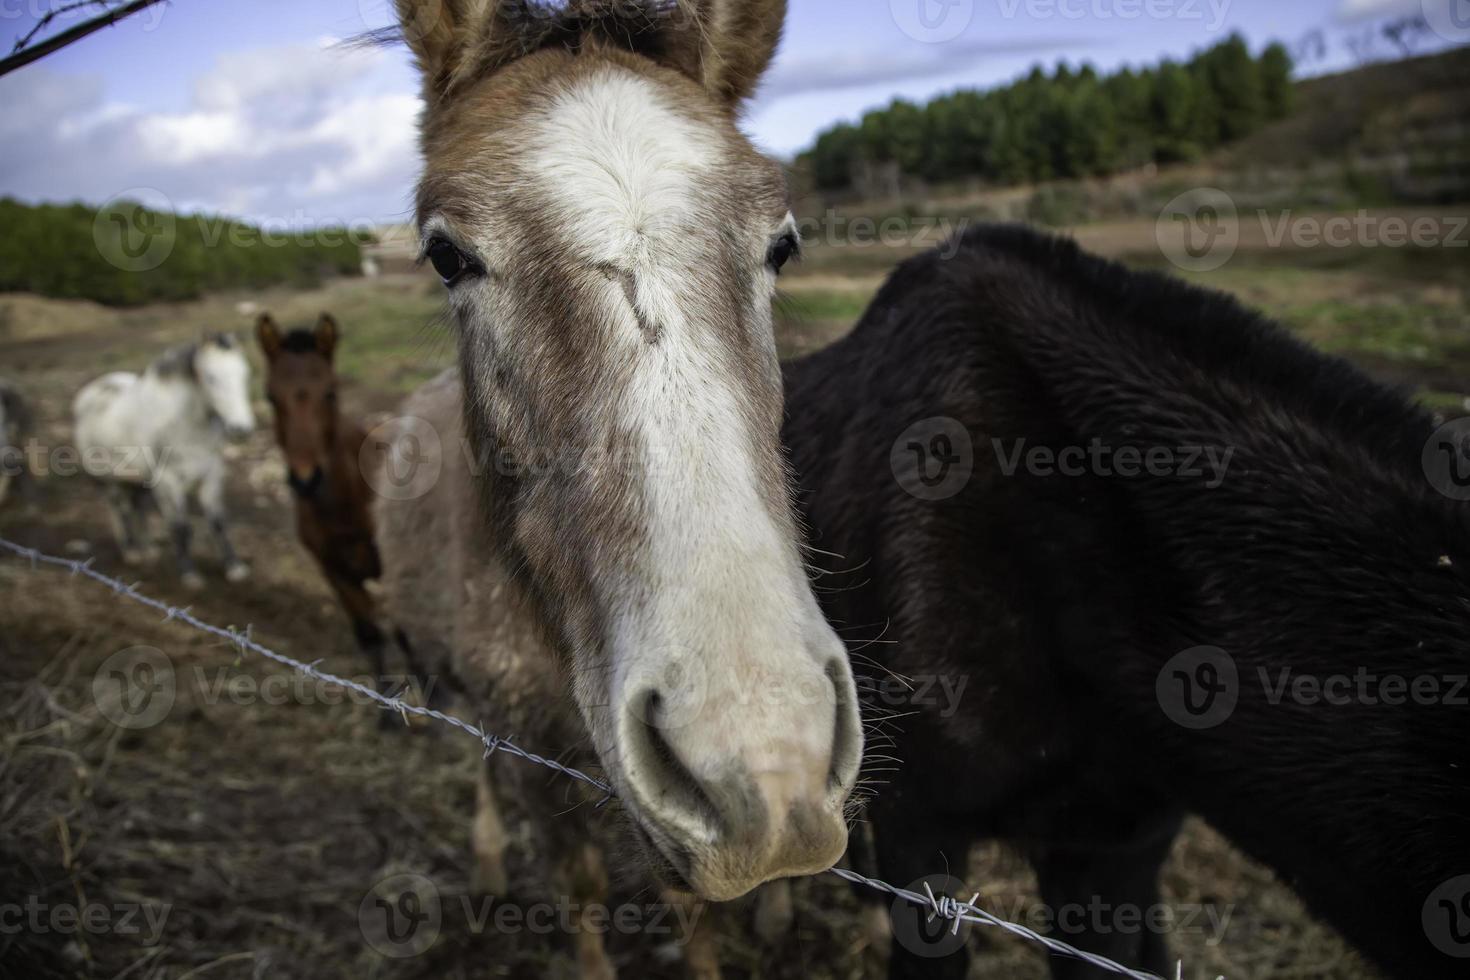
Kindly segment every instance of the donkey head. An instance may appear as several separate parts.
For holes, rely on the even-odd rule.
[[[268,364],[266,391],[274,412],[276,438],[286,458],[288,482],[298,496],[309,499],[317,495],[329,466],[338,424],[337,380],[332,361],[339,332],[335,319],[323,312],[313,330],[294,330],[284,335],[270,314],[262,314],[257,323],[257,338]]]
[[[443,278],[457,327],[470,447],[485,461],[485,503],[507,566],[521,570],[568,664],[572,690],[597,750],[659,871],[710,899],[731,899],[772,878],[813,872],[833,865],[846,845],[844,810],[861,758],[861,730],[845,650],[819,610],[803,566],[779,431],[784,406],[770,310],[776,275],[798,246],[781,169],[756,151],[736,126],[737,113],[773,54],[782,28],[785,0],[576,0],[559,10],[512,0],[397,0],[403,29],[423,72],[425,101],[418,213],[424,255]]]

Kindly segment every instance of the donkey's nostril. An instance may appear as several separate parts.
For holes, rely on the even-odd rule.
[[[633,743],[628,746],[629,761],[641,777],[638,781],[650,796],[650,803],[679,822],[718,826],[721,819],[718,808],[682,759],[667,735],[665,725],[669,714],[662,695],[655,689],[632,699],[631,708],[635,717],[629,720],[628,731]]]
[[[833,688],[836,706],[830,771],[828,778],[828,789],[839,793],[845,798],[852,788],[860,769],[863,749],[861,721],[855,686],[845,656],[841,659],[835,659],[827,664],[826,675]]]

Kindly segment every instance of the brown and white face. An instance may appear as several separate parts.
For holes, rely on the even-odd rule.
[[[288,484],[299,498],[308,499],[318,496],[330,467],[338,420],[337,383],[333,360],[338,333],[336,321],[324,312],[313,330],[296,330],[283,334],[270,314],[261,314],[256,327],[257,340],[267,361],[266,393],[273,410],[276,439],[286,459]]]
[[[770,59],[781,30],[785,0],[704,0],[681,5],[614,0],[574,0],[572,14],[531,13],[513,0],[398,0],[404,30],[425,74],[424,175],[418,192],[424,256],[444,278],[458,331],[468,433],[483,467],[487,508],[507,565],[522,570],[567,660],[574,695],[592,740],[656,867],[709,899],[733,899],[769,879],[821,871],[836,862],[847,844],[844,808],[858,773],[862,738],[846,651],[818,610],[802,561],[779,432],[784,404],[770,312],[776,274],[797,246],[781,169],[755,151],[736,126],[736,112]]]

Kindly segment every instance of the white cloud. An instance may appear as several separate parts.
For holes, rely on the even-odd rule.
[[[209,72],[194,81],[190,105],[177,111],[150,111],[105,100],[100,79],[55,73],[40,65],[0,79],[0,103],[8,107],[0,119],[0,192],[32,200],[101,202],[133,187],[157,188],[181,210],[199,209],[226,213],[283,226],[403,219],[418,166],[415,123],[420,102],[411,74],[385,50],[346,49],[325,44],[252,49],[223,54]]]
[[[1345,21],[1355,21],[1392,16],[1410,16],[1424,13],[1424,0],[1341,0],[1338,10],[1338,18]]]
[[[1099,42],[1078,38],[1055,37],[1047,39],[957,42],[943,45],[914,44],[876,49],[825,53],[819,57],[779,57],[761,90],[762,102],[805,93],[872,86],[876,84],[926,79],[953,74],[991,59],[1021,55],[1051,55],[1097,47]]]
[[[43,63],[0,79],[0,192],[30,200],[102,202],[133,188],[157,189],[180,210],[208,210],[279,225],[403,220],[410,216],[413,184],[419,168],[416,135],[420,103],[417,80],[403,48],[350,48],[327,37],[318,42],[236,50],[219,54],[210,70],[178,88],[188,94],[187,104],[165,110],[108,100],[102,78],[54,73]],[[823,92],[853,93],[886,83],[945,77],[999,57],[1063,52],[1090,46],[1074,37],[1046,39],[901,46],[778,60],[755,110],[764,119],[778,103],[801,104],[800,137],[777,143],[805,144],[810,126],[808,101]]]

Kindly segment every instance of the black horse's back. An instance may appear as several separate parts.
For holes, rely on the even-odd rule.
[[[984,227],[899,267],[848,338],[788,368],[788,437],[813,538],[829,615],[854,647],[883,634],[854,661],[879,714],[907,714],[891,726],[902,766],[871,804],[883,872],[902,878],[952,865],[975,835],[1002,835],[1032,853],[1047,901],[1157,902],[1154,876],[1180,812],[1196,811],[1296,887],[1313,908],[1384,966],[1406,976],[1452,975],[1462,966],[1436,946],[1421,920],[1434,889],[1470,869],[1470,691],[1454,689],[1470,671],[1470,530],[1465,509],[1427,481],[1420,460],[1434,422],[1406,396],[1307,346],[1227,296],[1088,255],[1071,242],[1016,227]],[[1159,968],[1167,962],[1159,937],[1087,932],[1061,938]],[[893,702],[881,686],[882,669],[964,690],[942,704]],[[1401,680],[1438,694],[1387,704]],[[913,960],[914,974],[932,975],[944,961]]]

